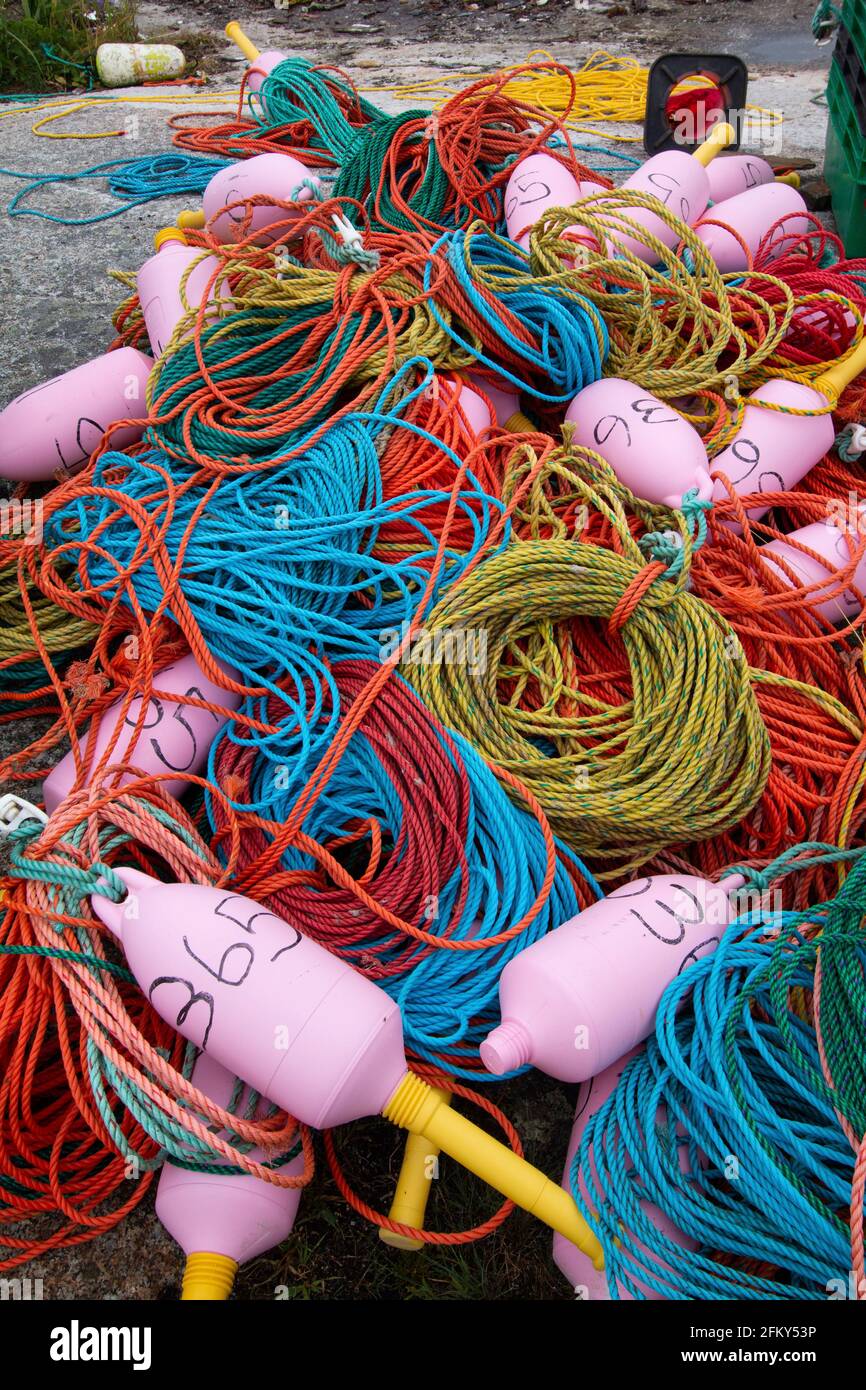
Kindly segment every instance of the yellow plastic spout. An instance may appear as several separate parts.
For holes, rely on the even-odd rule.
[[[566,1191],[508,1148],[441,1101],[434,1089],[414,1074],[407,1073],[382,1111],[383,1116],[395,1124],[427,1139],[501,1193],[576,1245],[590,1258],[597,1269],[604,1269],[602,1246]]]
[[[537,428],[529,419],[525,414],[518,410],[511,415],[505,423],[505,431],[511,433],[528,432],[537,433]]]
[[[736,140],[736,131],[731,124],[723,122],[715,125],[709,137],[696,149],[692,152],[694,157],[704,168],[724,149]]]
[[[866,369],[866,338],[864,338],[854,352],[846,358],[839,361],[813,383],[815,389],[824,394],[830,402],[834,401],[846,386]]]
[[[225,26],[225,34],[242,52],[251,63],[259,56],[260,51],[244,32],[238,22],[232,21]]]
[[[410,1133],[406,1143],[403,1159],[389,1216],[392,1221],[419,1229],[424,1229],[426,1210],[434,1173],[435,1163],[440,1149],[424,1136]],[[379,1227],[379,1237],[384,1243],[394,1248],[413,1251],[421,1250],[425,1244],[421,1239],[402,1235],[385,1227]],[[443,1105],[450,1105],[450,1093],[434,1086],[433,1091]]]
[[[178,228],[184,229],[203,229],[206,224],[205,213],[201,210],[183,210],[178,215],[176,219],[176,224]]]
[[[181,1301],[224,1301],[228,1299],[232,1290],[238,1266],[237,1262],[230,1257],[222,1254],[209,1252],[193,1252],[188,1255],[182,1282]]]
[[[186,244],[186,239],[181,229],[177,226],[167,226],[157,231],[154,236],[154,246],[156,251],[159,251],[164,244],[171,242]]]
[[[800,187],[801,180],[798,171],[791,171],[775,178],[775,182],[786,184],[796,189]]]

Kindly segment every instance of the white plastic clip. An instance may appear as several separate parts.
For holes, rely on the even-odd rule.
[[[24,822],[31,820],[37,820],[44,824],[48,824],[48,816],[44,811],[27,800],[12,793],[8,793],[0,796],[0,836],[4,836],[14,831]]]
[[[361,232],[345,217],[335,212],[332,216],[332,221],[345,246],[363,248],[363,238]]]
[[[849,440],[848,451],[852,456],[856,457],[866,452],[866,425],[860,424],[852,424],[849,428]]]

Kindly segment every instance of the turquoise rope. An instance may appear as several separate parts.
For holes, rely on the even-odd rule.
[[[0,175],[12,178],[29,180],[28,185],[13,197],[6,208],[10,217],[33,216],[62,226],[85,226],[105,221],[160,198],[185,194],[201,194],[213,176],[230,161],[206,159],[178,153],[162,153],[142,157],[134,161],[112,160],[71,173],[34,174],[0,168]],[[24,201],[39,189],[57,184],[107,176],[109,192],[122,203],[119,207],[86,217],[67,217],[24,205]]]

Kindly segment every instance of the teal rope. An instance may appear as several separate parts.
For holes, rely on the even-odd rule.
[[[28,180],[28,184],[13,197],[6,208],[10,217],[33,216],[62,226],[86,226],[105,221],[160,198],[185,194],[201,195],[213,176],[229,162],[221,159],[213,160],[173,152],[144,156],[134,161],[113,160],[70,173],[32,173],[0,168],[0,174],[12,178]],[[107,178],[109,192],[122,203],[119,207],[86,217],[66,217],[24,205],[24,201],[39,189],[56,184],[101,177]]]
[[[811,21],[811,31],[817,43],[827,40],[840,23],[842,18],[842,12],[829,0],[820,0]]]

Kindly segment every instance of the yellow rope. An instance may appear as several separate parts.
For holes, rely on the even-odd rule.
[[[449,635],[471,633],[479,661],[405,663],[403,673],[446,726],[459,732],[491,763],[515,774],[537,797],[556,832],[577,851],[616,863],[615,873],[629,873],[668,846],[706,839],[739,822],[760,797],[770,771],[770,744],[744,661],[730,659],[738,640],[725,619],[686,588],[687,566],[674,578],[651,572],[628,528],[624,492],[601,457],[566,446],[554,452],[539,492],[554,479],[559,504],[565,483],[616,527],[623,554],[558,535],[516,541],[475,569],[439,601],[425,625],[434,650],[447,650]],[[592,625],[603,638],[613,615],[625,612],[619,630],[631,675],[631,698],[613,704],[581,683],[581,638]],[[662,509],[672,526],[683,517]]]
[[[648,72],[635,58],[616,56],[604,50],[596,50],[573,73],[575,86],[573,101],[571,85],[564,74],[544,69],[518,75],[502,89],[506,96],[524,101],[561,118],[568,127],[580,131],[586,123],[642,123],[645,115]],[[366,87],[359,89],[368,93],[389,93],[402,100],[431,99],[438,108],[467,82],[478,81],[490,73],[474,71],[385,86]],[[503,72],[519,72],[519,68],[534,62],[555,63],[559,61],[547,50],[533,50],[523,64],[503,68]],[[748,105],[747,111],[759,114],[775,124],[783,120],[782,113]],[[605,132],[605,138],[628,142],[639,141],[641,135]],[[706,80],[696,75],[680,84],[682,90],[704,85]],[[582,133],[596,133],[592,124]]]

